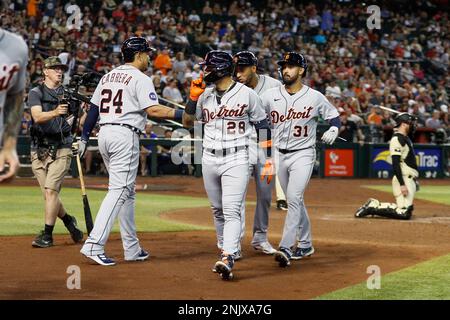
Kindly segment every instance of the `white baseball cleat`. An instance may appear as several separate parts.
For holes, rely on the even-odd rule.
[[[271,244],[267,241],[260,243],[256,245],[253,245],[254,249],[263,252],[264,254],[271,255],[278,251],[277,250],[273,248]]]
[[[94,256],[84,255],[88,258],[92,260],[98,264],[104,266],[112,266],[116,264],[115,260],[108,257],[104,254],[100,254],[98,255],[92,255]]]

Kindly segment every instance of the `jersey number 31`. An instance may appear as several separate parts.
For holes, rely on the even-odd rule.
[[[121,114],[122,112],[122,105],[123,107],[122,97],[123,89],[119,89],[115,95],[113,99],[112,98],[113,94],[112,90],[108,89],[103,89],[101,92],[102,100],[101,98],[100,109],[100,113],[109,113],[110,111],[110,105],[109,105],[112,99],[112,106],[115,107],[115,114]]]

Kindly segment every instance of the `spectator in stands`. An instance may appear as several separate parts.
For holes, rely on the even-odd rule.
[[[168,71],[172,69],[172,64],[168,49],[166,46],[157,56],[154,62],[153,63],[153,67],[156,69],[161,71],[163,75],[167,75]]]
[[[358,109],[346,102],[340,102],[340,106],[352,108],[352,116],[365,117],[370,105],[379,102],[406,112],[409,99],[420,103],[417,112],[423,119],[423,123],[430,117],[434,107],[449,103],[449,99],[445,89],[449,84],[448,70],[450,46],[448,36],[448,15],[443,7],[435,6],[430,2],[409,2],[408,6],[394,1],[389,2],[383,7],[382,16],[387,22],[382,25],[384,35],[368,30],[363,19],[365,8],[361,2],[334,3],[330,6],[317,4],[313,2],[299,7],[282,5],[270,0],[265,7],[257,6],[255,2],[230,0],[215,2],[200,0],[190,3],[185,1],[177,2],[181,7],[176,6],[172,0],[161,5],[161,1],[120,1],[108,0],[85,2],[82,6],[83,18],[81,30],[68,33],[64,26],[67,16],[63,7],[70,2],[50,0],[38,5],[38,1],[10,1],[12,10],[2,10],[0,24],[22,34],[30,45],[30,61],[29,78],[30,88],[40,82],[42,70],[37,61],[58,54],[63,61],[68,53],[74,57],[63,62],[70,67],[65,76],[66,82],[72,75],[103,68],[103,60],[115,66],[119,64],[120,44],[132,34],[142,34],[157,48],[166,48],[154,62],[153,75],[161,70],[159,95],[163,92],[166,77],[176,78],[185,88],[187,82],[176,66],[172,66],[170,50],[177,56],[183,51],[190,54],[185,72],[191,69],[192,79],[198,79],[200,72],[199,66],[194,67],[209,49],[218,47],[235,52],[248,48],[258,54],[260,71],[277,78],[276,60],[285,50],[301,50],[310,62],[306,82],[313,88],[329,95],[354,97],[358,103]],[[182,47],[188,39],[190,47]]]
[[[343,109],[344,108],[339,108],[339,111],[341,123],[341,127],[339,130],[339,137],[340,137],[351,143],[356,141],[355,140],[355,136],[357,138],[357,142],[361,144],[365,143],[364,142],[364,138],[365,138],[361,130],[358,125],[354,122],[348,119],[348,112]]]
[[[140,149],[140,162],[141,174],[142,176],[146,176],[150,170],[149,169],[149,164],[151,163],[150,159],[152,153],[151,144],[143,142]],[[151,122],[150,121],[145,125],[145,130],[141,137],[142,138],[148,139],[152,139],[157,138],[157,136],[152,130],[153,126]]]
[[[330,83],[326,88],[325,91],[325,95],[328,96],[340,98],[341,94],[341,88],[336,84],[336,80],[333,78]]]
[[[163,97],[167,99],[176,103],[182,103],[184,100],[180,91],[177,86],[177,80],[175,79],[169,79],[168,84],[164,89],[163,92]]]
[[[163,175],[164,171],[164,167],[171,164],[171,149],[173,149],[169,146],[157,145],[158,155],[158,173]],[[172,130],[168,129],[164,131],[164,138],[168,140],[171,140],[172,136]]]
[[[30,111],[30,109],[26,108],[24,111],[21,122],[20,135],[27,136],[31,135],[30,134],[30,130],[32,123],[32,119]]]
[[[427,128],[438,129],[443,127],[443,125],[440,119],[440,111],[438,110],[434,110],[432,116],[432,118],[427,119],[425,124]]]
[[[382,122],[381,109],[376,106],[371,107],[371,111],[367,119],[368,124],[372,124],[377,126],[381,126],[382,124]]]

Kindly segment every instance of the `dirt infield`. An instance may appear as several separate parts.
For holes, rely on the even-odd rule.
[[[383,274],[403,268],[437,256],[450,253],[450,207],[419,200],[415,202],[415,215],[412,221],[396,221],[384,219],[353,219],[353,211],[370,196],[385,201],[393,200],[389,194],[361,188],[361,185],[387,183],[379,180],[330,180],[312,179],[305,197],[312,223],[314,244],[317,253],[311,258],[294,262],[290,268],[280,269],[272,258],[255,252],[250,245],[254,206],[247,206],[247,234],[243,247],[244,259],[236,264],[234,282],[223,282],[210,270],[217,257],[215,232],[209,231],[140,234],[141,243],[152,255],[150,261],[139,263],[127,263],[123,261],[120,236],[113,234],[107,246],[107,253],[119,260],[118,266],[110,267],[93,266],[78,253],[81,246],[71,244],[70,236],[55,236],[56,246],[48,249],[32,249],[31,244],[33,237],[2,237],[0,280],[0,299],[306,299],[367,280],[366,268],[371,265],[379,265]],[[151,196],[151,193],[205,196],[202,180],[197,178],[181,177],[138,179],[138,189],[138,197]],[[212,226],[212,216],[209,208],[203,208],[164,213],[162,218],[204,225]],[[272,208],[270,221],[269,238],[274,245],[279,242],[286,212]],[[66,271],[69,265],[78,265],[81,269],[81,290],[68,290],[65,284],[69,275]],[[104,179],[87,178],[87,184],[93,187],[106,184]],[[36,185],[33,180],[21,179],[15,181],[14,185]],[[250,183],[248,200],[255,200],[254,183]],[[423,185],[431,184],[448,185],[450,181],[423,181]],[[77,180],[67,179],[65,185],[79,185]]]

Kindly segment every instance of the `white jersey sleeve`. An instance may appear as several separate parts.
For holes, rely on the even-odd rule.
[[[339,116],[339,114],[335,106],[332,105],[329,101],[322,93],[318,92],[317,93],[317,105],[319,108],[319,113],[324,120],[327,120],[335,118]]]
[[[139,105],[141,110],[144,110],[149,107],[159,104],[158,99],[152,80],[147,76],[143,74],[143,75],[136,84],[136,90],[138,97]]]
[[[92,104],[98,107],[100,107],[100,98],[101,84],[101,80],[100,82],[97,86],[92,96],[90,101],[91,103]]]

